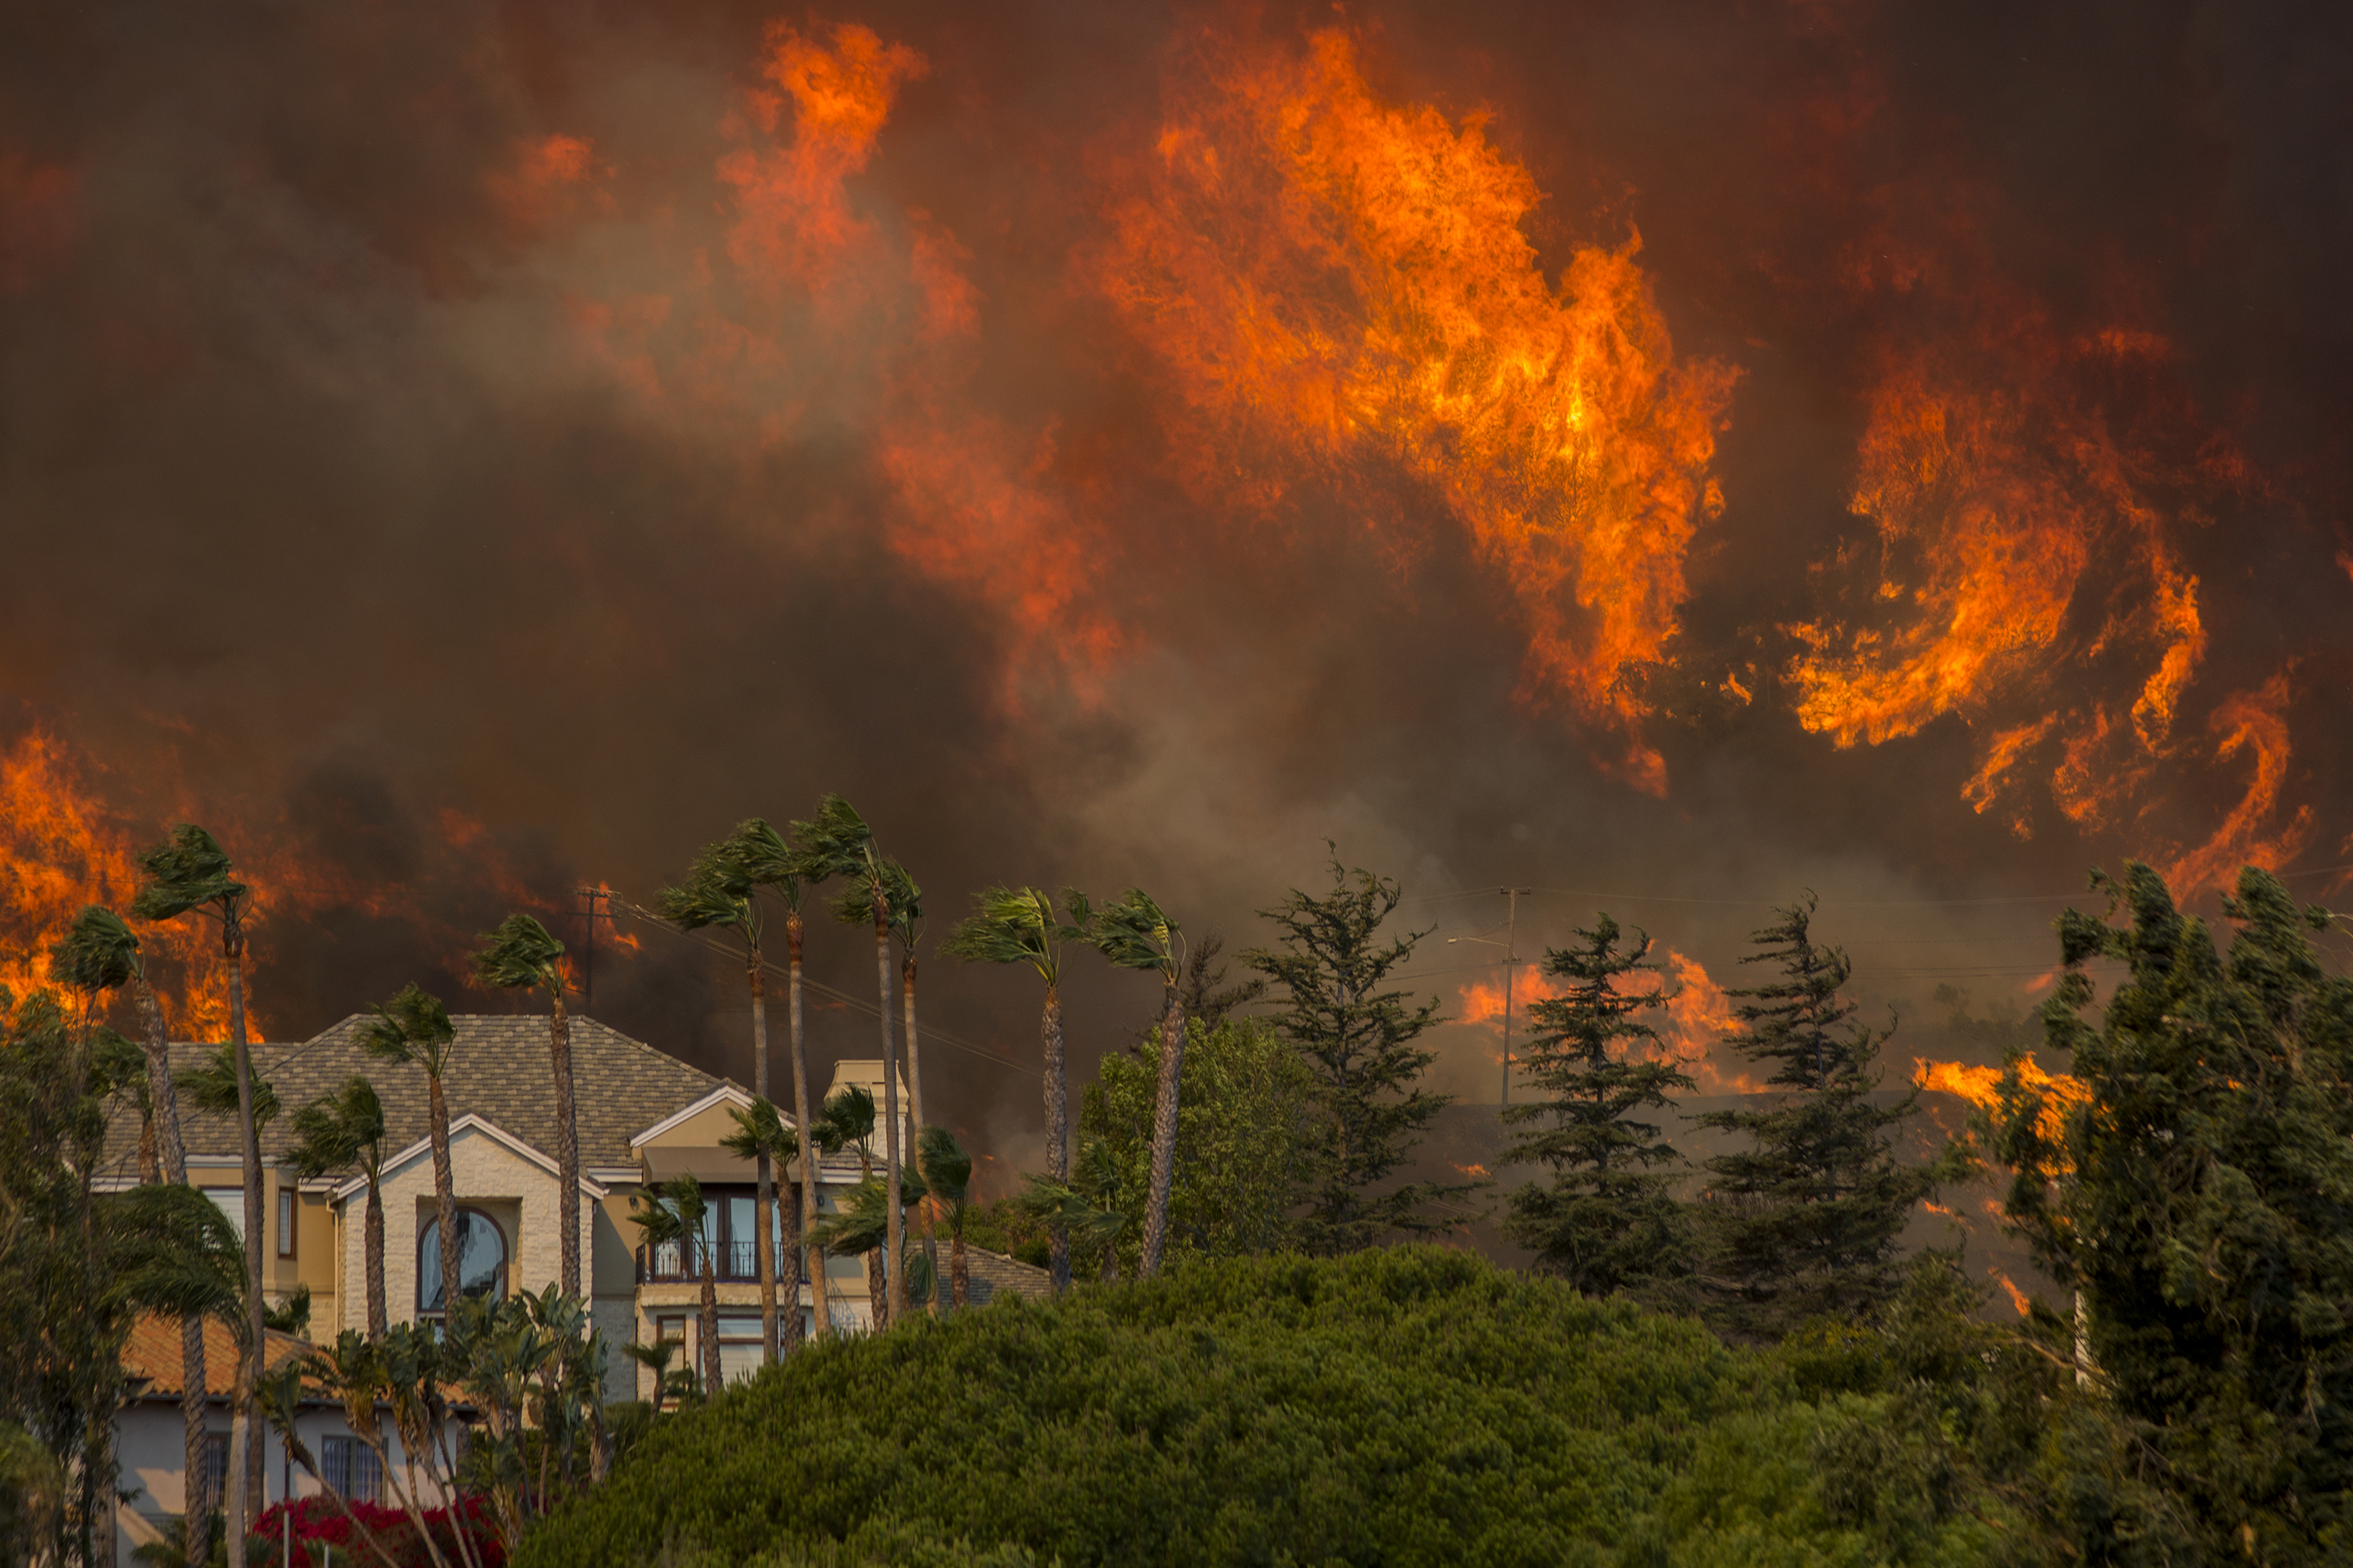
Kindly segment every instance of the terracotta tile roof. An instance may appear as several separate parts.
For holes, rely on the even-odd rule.
[[[588,1168],[635,1165],[628,1137],[716,1089],[723,1080],[590,1019],[575,1015],[570,1034],[582,1164]],[[457,1040],[445,1086],[451,1120],[476,1113],[552,1156],[555,1150],[553,1082],[545,1014],[456,1016]],[[357,1033],[369,1016],[354,1014],[306,1042],[256,1047],[255,1069],[271,1083],[284,1110],[260,1134],[263,1158],[273,1159],[291,1143],[291,1110],[334,1090],[354,1071],[370,1079],[385,1106],[389,1155],[427,1136],[429,1101],[422,1068],[371,1058],[361,1047]],[[234,1120],[195,1112],[181,1099],[184,1142],[190,1155],[236,1156],[240,1147]],[[126,1107],[114,1112],[109,1130],[106,1162],[127,1175],[136,1170],[138,1114]],[[176,1042],[171,1049],[175,1072],[196,1065],[218,1047]]]
[[[186,1384],[181,1320],[155,1315],[142,1315],[135,1322],[121,1359],[125,1373],[149,1379],[141,1397],[178,1399]],[[209,1318],[204,1321],[205,1373],[206,1394],[226,1399],[233,1391],[237,1360],[236,1345],[227,1326]],[[267,1368],[274,1369],[307,1352],[311,1345],[297,1337],[270,1331],[266,1333]]]

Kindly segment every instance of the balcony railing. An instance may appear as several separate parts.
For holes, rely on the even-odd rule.
[[[640,1246],[635,1253],[638,1284],[700,1281],[702,1244],[667,1242],[649,1247]],[[712,1247],[716,1277],[720,1281],[737,1282],[755,1280],[758,1277],[755,1244],[749,1240],[720,1244]]]

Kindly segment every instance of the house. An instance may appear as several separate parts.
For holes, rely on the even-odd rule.
[[[761,1352],[754,1166],[722,1148],[749,1092],[585,1016],[573,1016],[570,1034],[580,1160],[583,1285],[608,1345],[607,1399],[652,1398],[653,1373],[617,1352],[621,1344],[683,1341],[682,1366],[699,1361],[700,1258],[680,1246],[649,1247],[630,1220],[631,1200],[653,1184],[690,1173],[704,1184],[710,1215],[702,1236],[717,1264],[722,1367],[730,1378],[755,1371]],[[293,1141],[290,1112],[360,1075],[375,1085],[387,1121],[381,1184],[387,1316],[393,1323],[435,1318],[441,1310],[440,1258],[426,1080],[422,1068],[369,1058],[360,1040],[367,1015],[353,1015],[305,1042],[254,1047],[254,1068],[285,1110],[262,1128],[265,1293],[274,1305],[308,1286],[313,1341],[366,1328],[365,1179],[354,1172],[303,1181],[279,1163]],[[462,1229],[461,1289],[497,1296],[542,1289],[560,1277],[558,1172],[547,1018],[530,1015],[459,1016],[445,1086],[453,1183]],[[151,1384],[126,1413],[124,1470],[142,1490],[120,1535],[146,1541],[182,1505],[177,1329],[137,1341]],[[181,1100],[189,1177],[243,1230],[242,1164],[235,1121],[197,1112]],[[970,1253],[971,1301],[1047,1294],[1045,1272],[992,1253]],[[862,1258],[828,1258],[830,1318],[841,1329],[861,1331],[873,1321]],[[110,1123],[102,1187],[123,1188],[138,1180],[139,1113],[124,1105]],[[818,1159],[819,1206],[829,1211],[862,1177],[855,1150]],[[820,1100],[853,1083],[882,1101],[880,1062],[839,1061]],[[800,1268],[785,1259],[779,1270],[780,1306],[797,1304],[805,1332],[813,1322],[812,1293]],[[332,1473],[366,1490],[368,1464],[338,1441]],[[206,1383],[226,1384],[235,1358],[226,1335],[206,1358]],[[216,1046],[173,1045],[175,1072],[207,1060]],[[272,1435],[269,1498],[282,1497],[281,1456]],[[321,1413],[321,1441],[349,1436],[336,1415]],[[779,1191],[803,1173],[798,1161],[778,1174]],[[871,1155],[880,1166],[885,1143],[878,1127]]]
[[[758,1354],[754,1169],[719,1146],[734,1127],[728,1110],[753,1103],[747,1090],[578,1015],[570,1032],[581,1169],[583,1283],[596,1324],[611,1345],[653,1341],[674,1330],[695,1350],[696,1261],[670,1247],[649,1256],[630,1219],[630,1200],[649,1184],[688,1172],[704,1181],[712,1212],[705,1234],[720,1266],[723,1365],[747,1372]],[[382,1190],[387,1313],[397,1323],[440,1312],[439,1253],[426,1079],[422,1068],[369,1058],[359,1038],[368,1016],[353,1015],[303,1043],[255,1047],[255,1068],[287,1110],[262,1129],[265,1292],[274,1304],[308,1286],[314,1339],[365,1328],[364,1178],[355,1173],[302,1181],[278,1163],[293,1140],[290,1111],[360,1074],[375,1085],[387,1119]],[[444,1083],[468,1293],[538,1290],[559,1277],[556,1139],[547,1020],[541,1015],[457,1016],[456,1037]],[[189,1175],[242,1230],[242,1166],[234,1121],[193,1111],[181,1101]],[[836,1257],[826,1268],[833,1321],[846,1329],[871,1323],[862,1260]],[[137,1181],[137,1111],[122,1108],[110,1125],[105,1186],[124,1187]],[[848,1151],[818,1160],[819,1205],[828,1210],[861,1178],[857,1153]],[[609,1361],[609,1398],[649,1397],[649,1375],[618,1353]],[[881,1100],[879,1063],[840,1061],[824,1095],[855,1082]],[[782,1299],[797,1298],[806,1328],[812,1321],[809,1285],[781,1268]],[[174,1045],[174,1071],[197,1065],[216,1047]],[[778,1180],[800,1176],[797,1161]]]
[[[146,1316],[135,1322],[122,1361],[132,1393],[117,1417],[116,1449],[122,1499],[114,1514],[115,1559],[120,1568],[134,1568],[140,1547],[175,1548],[185,1501],[185,1439],[182,1397],[185,1385],[182,1331],[177,1320]],[[353,1436],[340,1404],[321,1393],[300,1402],[294,1429],[327,1483],[349,1497],[385,1501],[381,1462],[374,1451]],[[227,1326],[210,1321],[205,1324],[206,1447],[209,1492],[217,1500],[227,1477],[231,1420],[229,1400],[236,1372],[236,1345]],[[264,1433],[263,1486],[268,1503],[318,1493],[322,1483],[291,1461],[277,1431]],[[265,1365],[273,1370],[302,1356],[311,1347],[292,1335],[268,1333]],[[385,1440],[396,1466],[403,1460],[397,1438],[387,1424]],[[426,1507],[447,1500],[422,1481]]]

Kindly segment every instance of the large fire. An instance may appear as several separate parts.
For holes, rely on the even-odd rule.
[[[1663,972],[1654,982],[1625,977],[1622,994],[1664,994],[1663,1005],[1635,1016],[1657,1033],[1662,1058],[1674,1061],[1694,1079],[1697,1093],[1714,1095],[1757,1093],[1764,1087],[1750,1075],[1720,1059],[1725,1040],[1741,1028],[1732,999],[1698,962],[1671,949],[1666,952]],[[1514,980],[1511,996],[1514,1060],[1525,1060],[1534,1004],[1565,995],[1567,987],[1531,965]],[[1500,1061],[1502,1026],[1505,999],[1501,981],[1473,980],[1458,986],[1458,1022],[1493,1031],[1496,1035],[1495,1059]]]
[[[2066,1118],[2089,1100],[2089,1091],[2072,1075],[2048,1073],[2029,1052],[2014,1064],[2021,1089],[2038,1098],[2036,1131],[2046,1143],[2055,1146],[2063,1140]],[[1915,1058],[1914,1081],[1920,1089],[1950,1093],[1982,1110],[2000,1110],[2006,1068]]]
[[[1637,256],[1638,242],[1577,250],[1556,287],[1543,276],[1523,226],[1539,194],[1525,170],[1496,151],[1475,121],[1457,124],[1430,107],[1387,102],[1367,85],[1346,33],[1324,30],[1303,52],[1236,50],[1207,61],[1202,78],[1182,85],[1102,262],[1102,286],[1164,364],[1194,427],[1178,439],[1196,491],[1266,512],[1300,475],[1338,487],[1375,518],[1391,512],[1398,478],[1426,490],[1507,576],[1527,628],[1529,687],[1628,735],[1619,763],[1631,782],[1662,794],[1664,765],[1633,728],[1644,711],[1624,678],[1662,657],[1686,595],[1683,563],[1694,531],[1722,505],[1709,468],[1735,372],[1714,362],[1679,362]]]

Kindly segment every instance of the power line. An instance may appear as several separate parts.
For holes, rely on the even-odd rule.
[[[2065,892],[1966,899],[1883,900],[1823,899],[1820,908],[1957,908],[2057,902],[2084,899],[2090,890],[2086,888]],[[1778,908],[1781,900],[1705,898],[1566,888],[1536,888],[1529,891],[1569,897],[1619,901],[1757,908]],[[1499,885],[1424,896],[1407,900],[1425,905],[1501,893],[1508,890]],[[2353,862],[2341,865],[2273,872],[2283,879],[2316,877],[2353,871]]]

